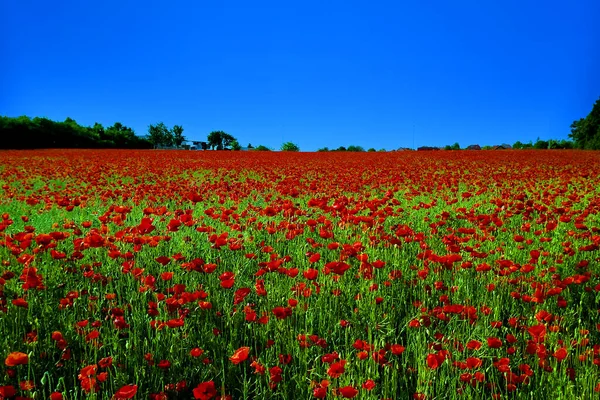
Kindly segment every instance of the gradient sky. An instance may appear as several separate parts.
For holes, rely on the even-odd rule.
[[[293,141],[305,151],[351,145],[388,149],[426,145],[507,143],[567,138],[571,121],[587,115],[600,95],[600,0],[546,1],[510,0],[496,1],[296,1],[91,1],[1,0],[0,11],[0,116],[42,116],[61,121],[69,116],[84,125],[122,123],[145,135],[150,123],[181,124],[189,140],[204,140],[211,130],[223,130],[238,138],[241,144],[265,145],[277,149],[284,141]]]

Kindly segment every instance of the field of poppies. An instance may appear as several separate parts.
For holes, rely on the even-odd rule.
[[[600,393],[600,153],[573,151],[470,151],[369,153],[319,153],[44,150],[0,152],[0,399],[291,399],[354,398],[358,399],[593,398]]]

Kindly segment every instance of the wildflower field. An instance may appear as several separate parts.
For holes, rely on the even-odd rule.
[[[320,153],[46,150],[0,152],[0,399],[316,399],[472,399],[590,399],[600,395],[600,153],[576,151],[472,151],[368,153]]]

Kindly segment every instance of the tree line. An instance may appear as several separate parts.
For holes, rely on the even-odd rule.
[[[147,135],[143,137],[137,136],[132,128],[126,126],[119,122],[107,127],[97,122],[92,126],[82,126],[70,117],[61,122],[41,117],[31,118],[27,116],[14,117],[0,116],[0,149],[68,148],[113,148],[136,149],[165,148],[184,148],[187,141],[183,135],[184,129],[180,124],[169,128],[162,122],[149,125]],[[569,136],[573,140],[542,140],[538,138],[536,142],[523,143],[519,140],[511,146],[515,149],[576,149],[595,150],[600,149],[600,97],[588,115],[573,122]],[[206,141],[193,141],[195,147],[205,150],[241,150],[242,146],[234,136],[223,131],[213,131],[208,134]],[[364,147],[351,145],[347,147],[342,146],[331,150],[327,147],[319,148],[319,152],[337,151],[364,152]],[[279,150],[286,151],[300,151],[299,146],[292,142],[284,142]],[[263,145],[255,147],[248,143],[247,150],[268,151],[273,149]],[[444,147],[445,150],[461,150],[458,142]],[[484,146],[480,149],[503,148],[510,148],[509,144],[498,146]],[[368,148],[367,152],[375,152],[375,148]],[[470,146],[466,149],[472,148],[480,146]],[[386,151],[384,148],[377,151]]]
[[[15,118],[0,116],[0,148],[7,149],[61,148],[123,148],[127,149],[152,148],[152,144],[147,140],[136,135],[132,128],[126,126],[118,121],[111,126],[105,127],[97,122],[92,126],[82,126],[72,119],[67,117],[62,123],[45,118],[21,116]]]

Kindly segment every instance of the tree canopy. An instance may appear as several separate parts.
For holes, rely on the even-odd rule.
[[[231,148],[234,141],[237,142],[237,139],[231,135],[223,131],[213,131],[208,134],[207,140],[208,146],[212,149],[221,150]],[[236,144],[239,145],[239,143]]]
[[[148,130],[148,140],[152,143],[155,148],[160,147],[173,147],[171,146],[181,147],[186,140],[183,134],[184,128],[179,125],[174,125],[172,129],[169,129],[162,121],[154,125],[149,125]]]
[[[574,121],[571,125],[571,132],[569,135],[573,140],[576,147],[581,149],[596,150],[600,149],[600,97],[595,103],[590,113],[584,118]]]
[[[7,149],[61,148],[151,148],[151,143],[143,138],[136,136],[134,130],[118,122],[106,128],[101,123],[96,123],[92,126],[82,126],[71,118],[67,118],[62,122],[54,121],[47,118],[34,117],[33,119],[27,116],[14,117],[0,116],[0,135],[3,139],[0,143],[0,148]]]
[[[281,147],[281,151],[285,151],[296,152],[300,151],[300,150],[299,146],[291,142],[284,142]]]

